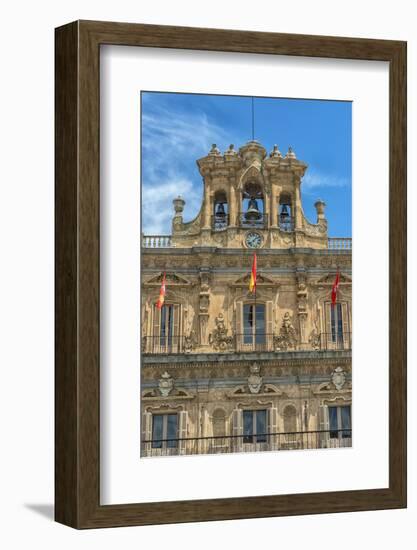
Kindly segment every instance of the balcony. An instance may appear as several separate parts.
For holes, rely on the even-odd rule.
[[[162,439],[144,440],[141,444],[141,456],[148,457],[162,457],[182,455],[195,455],[255,452],[313,449],[347,448],[352,446],[352,430],[347,428],[342,430],[323,430],[299,432],[252,434],[175,439]]]
[[[142,238],[142,247],[147,249],[170,248],[172,245],[172,239],[171,235],[144,235]],[[352,238],[333,238],[328,238],[328,250],[341,250],[352,251]],[[243,214],[239,214],[237,222],[240,227],[251,228],[262,228],[267,227],[267,215],[263,214],[261,218],[252,222],[245,219]],[[214,215],[212,218],[212,227],[213,231],[222,231],[229,225],[229,218],[227,214],[227,220],[217,220],[216,222]],[[289,221],[279,225],[280,229],[286,232],[290,232],[294,230],[294,223],[291,218]]]
[[[167,248],[171,247],[171,235],[143,235],[142,238],[142,248]]]
[[[341,238],[331,237],[333,238],[328,238],[328,249],[331,250],[352,250],[352,238]]]
[[[244,333],[225,337],[224,341],[217,341],[211,345],[209,349],[201,346],[189,336],[143,336],[142,341],[142,353],[152,355],[164,355],[188,353],[232,353],[273,352],[277,353],[282,352],[303,350],[318,351],[336,351],[351,350],[351,332],[339,332],[335,331],[330,333],[321,333],[307,343],[299,344],[287,337],[279,334],[259,333]]]

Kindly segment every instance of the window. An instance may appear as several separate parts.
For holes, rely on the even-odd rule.
[[[177,414],[157,414],[152,416],[152,448],[160,449],[167,448],[177,448],[178,428],[178,419]]]
[[[182,309],[180,304],[165,303],[160,310],[155,304],[153,316],[153,328],[152,347],[149,344],[146,351],[154,353],[175,353],[181,351],[181,323]]]
[[[265,344],[265,304],[244,304],[243,311],[244,344]]]
[[[171,346],[172,344],[173,331],[174,319],[174,310],[173,305],[163,305],[161,309],[160,335],[160,346]]]
[[[267,441],[267,410],[243,410],[243,443],[261,443]]]
[[[336,439],[340,439],[351,438],[351,408],[350,404],[345,406],[329,406],[329,422],[330,438]]]
[[[336,302],[334,305],[326,301],[325,306],[326,335],[322,342],[327,344],[328,349],[350,349],[351,345],[349,326],[350,309],[348,302]]]
[[[340,344],[343,348],[343,326],[342,305],[341,303],[337,303],[330,306],[331,331],[331,339],[333,343]]]

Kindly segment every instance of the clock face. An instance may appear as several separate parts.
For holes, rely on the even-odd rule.
[[[245,240],[247,247],[252,248],[258,248],[261,246],[262,242],[262,237],[259,233],[255,232],[248,232],[246,236]]]

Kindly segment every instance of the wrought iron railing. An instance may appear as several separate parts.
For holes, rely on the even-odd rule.
[[[264,228],[268,226],[268,214],[263,213],[259,213],[259,218],[253,219],[246,219],[246,213],[241,212],[238,214],[237,225],[246,228]]]
[[[277,345],[277,337],[271,334],[256,332],[248,332],[241,334],[235,334],[233,337],[233,347],[235,352],[250,352],[255,351],[259,352],[266,351],[273,351]]]
[[[352,238],[346,238],[330,237],[332,238],[328,238],[328,249],[333,250],[352,250]]]
[[[143,440],[141,444],[141,455],[147,457],[185,455],[214,454],[242,452],[275,451],[310,449],[343,448],[352,446],[352,429],[338,429],[336,430],[323,430],[299,432],[248,434],[191,438],[165,439],[153,439]]]
[[[352,348],[351,333],[349,332],[340,332],[336,330],[329,333],[320,333],[320,350],[348,350]]]
[[[164,335],[160,336],[144,336],[142,339],[142,352],[146,354],[178,354],[187,351],[191,351],[190,347],[193,344],[188,337],[185,336]]]
[[[288,232],[293,232],[295,226],[294,219],[293,217],[289,217],[284,219],[279,214],[278,217],[278,226],[281,231]]]
[[[216,338],[210,340],[210,348],[200,348],[195,335],[179,335],[143,336],[142,341],[142,354],[171,354],[204,352],[205,353],[231,352],[238,353],[263,352],[282,352],[302,350],[327,351],[350,350],[352,346],[351,332],[339,332],[335,330],[334,332],[318,334],[307,343],[299,344],[293,334],[280,334],[249,332]]]
[[[226,214],[224,216],[214,215],[212,215],[211,220],[211,225],[213,230],[215,231],[219,231],[223,230],[227,228],[229,224],[229,216],[230,215]]]

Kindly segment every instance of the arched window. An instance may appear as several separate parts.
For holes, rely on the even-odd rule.
[[[229,217],[227,197],[225,191],[216,191],[214,198],[213,205],[212,228],[216,231],[225,229],[229,224]]]
[[[278,211],[278,225],[281,231],[290,232],[294,230],[294,220],[291,196],[286,193],[282,193],[280,197]]]

